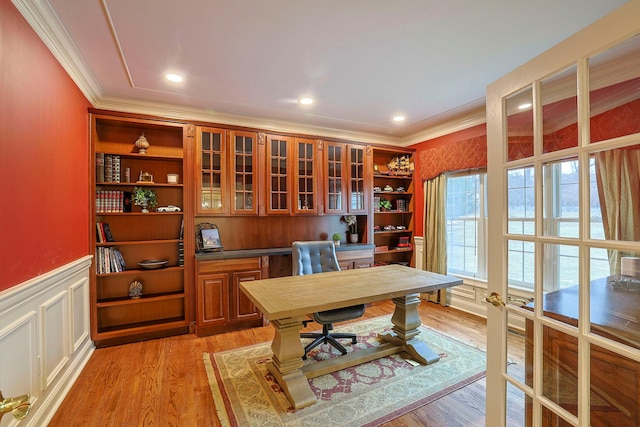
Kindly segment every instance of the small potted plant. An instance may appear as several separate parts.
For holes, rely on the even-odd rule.
[[[348,216],[344,216],[344,220],[347,225],[348,225],[349,229],[349,234],[350,242],[353,243],[357,243],[359,238],[358,234],[357,223],[357,217],[354,215],[346,215]]]
[[[334,243],[335,246],[339,246],[341,241],[342,236],[341,235],[340,233],[334,233],[332,237],[332,239]]]
[[[134,204],[142,207],[142,213],[148,213],[149,211],[147,208],[153,209],[157,204],[157,200],[156,195],[153,189],[145,187],[134,187],[132,199]]]
[[[383,198],[381,198],[380,201],[380,206],[382,211],[387,211],[391,210],[392,206],[391,201],[387,199]]]

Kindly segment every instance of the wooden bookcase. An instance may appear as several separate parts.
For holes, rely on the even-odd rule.
[[[91,135],[91,152],[92,245],[94,249],[94,268],[91,277],[91,328],[92,338],[98,347],[187,332],[194,317],[191,307],[193,258],[185,255],[193,252],[193,221],[187,188],[192,184],[188,166],[190,156],[189,139],[193,137],[193,126],[182,123],[102,112],[93,109],[90,113]],[[158,206],[174,205],[181,208],[181,212],[157,212],[151,208],[149,213],[141,213],[141,207],[126,202],[127,196],[136,186],[150,188],[157,194]],[[118,268],[110,268],[111,272],[105,272],[105,249],[112,257],[114,248],[121,253],[125,265],[123,272]],[[111,158],[114,165],[119,163],[119,171],[105,177],[101,165],[102,157]],[[114,241],[101,243],[97,230],[100,223],[108,225]],[[145,260],[167,260],[166,266],[158,269],[144,269],[138,263]],[[129,298],[129,285],[137,280],[143,284],[142,297]],[[150,145],[145,154],[140,154],[134,144],[143,132]],[[152,174],[153,182],[137,183],[141,172]],[[178,183],[169,183],[167,174],[178,174]],[[110,196],[115,199],[105,208],[103,200]],[[131,178],[126,183],[126,170]]]
[[[413,213],[414,209],[413,194],[414,188],[412,175],[399,175],[391,173],[387,170],[387,164],[399,156],[412,156],[413,151],[405,151],[383,148],[374,148],[373,158],[374,166],[373,217],[373,241],[376,246],[375,251],[375,261],[377,265],[399,263],[413,266],[413,238],[414,222]],[[382,199],[389,201],[392,206],[388,209],[384,209],[379,206]],[[402,246],[402,241],[408,241],[409,246]],[[391,187],[392,191],[384,191],[387,186]],[[403,187],[405,191],[398,191],[398,187]]]

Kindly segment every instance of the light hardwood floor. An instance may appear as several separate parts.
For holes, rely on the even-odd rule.
[[[202,359],[202,353],[226,350],[272,340],[274,328],[267,326],[200,338],[193,335],[185,335],[111,347],[96,350],[49,425],[54,427],[84,426],[218,426],[218,422]],[[384,425],[396,427],[400,426],[465,427],[485,425],[485,380],[483,379]],[[418,308],[425,325],[461,339],[486,350],[486,320],[451,308],[424,302]],[[524,341],[516,334],[510,341],[510,356],[518,367],[524,365]],[[392,313],[394,305],[390,302],[379,302],[368,307],[365,316],[370,318]]]

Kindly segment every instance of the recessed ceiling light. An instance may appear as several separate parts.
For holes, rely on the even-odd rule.
[[[403,115],[397,115],[393,117],[393,121],[397,123],[400,123],[405,121],[406,117]]]
[[[519,104],[518,109],[523,110],[531,107],[533,105],[530,103],[524,103],[520,105]]]
[[[175,83],[179,83],[183,81],[183,77],[181,75],[174,73],[167,73],[165,76],[167,80],[168,80]]]
[[[314,99],[313,99],[309,97],[302,97],[304,98],[300,98],[298,102],[302,105],[310,105],[314,103]]]

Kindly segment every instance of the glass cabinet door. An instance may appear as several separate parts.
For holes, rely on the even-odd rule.
[[[367,181],[366,177],[368,169],[366,163],[366,154],[364,146],[352,145],[348,145],[348,152],[349,175],[348,180],[348,213],[366,213],[368,206],[366,194]]]
[[[224,213],[228,211],[226,191],[226,176],[227,172],[226,163],[226,131],[222,129],[210,128],[200,128],[197,137],[198,155],[196,168],[198,169],[197,178],[196,213]]]
[[[333,143],[326,143],[324,148],[325,154],[325,213],[346,213],[345,198],[345,188],[346,184],[345,177],[346,171],[344,166],[346,158],[346,148],[345,144]]]
[[[291,213],[291,204],[290,199],[291,195],[290,174],[290,153],[292,150],[292,138],[272,135],[267,135],[266,141],[267,165],[267,214],[287,214]]]
[[[231,163],[232,167],[232,190],[233,199],[231,209],[231,213],[238,214],[257,214],[256,174],[257,134],[252,132],[234,131],[230,132],[231,149],[233,150]]]
[[[295,139],[295,146],[294,189],[295,198],[293,207],[296,214],[313,213],[317,213],[318,209],[317,190],[317,141],[305,139]]]

